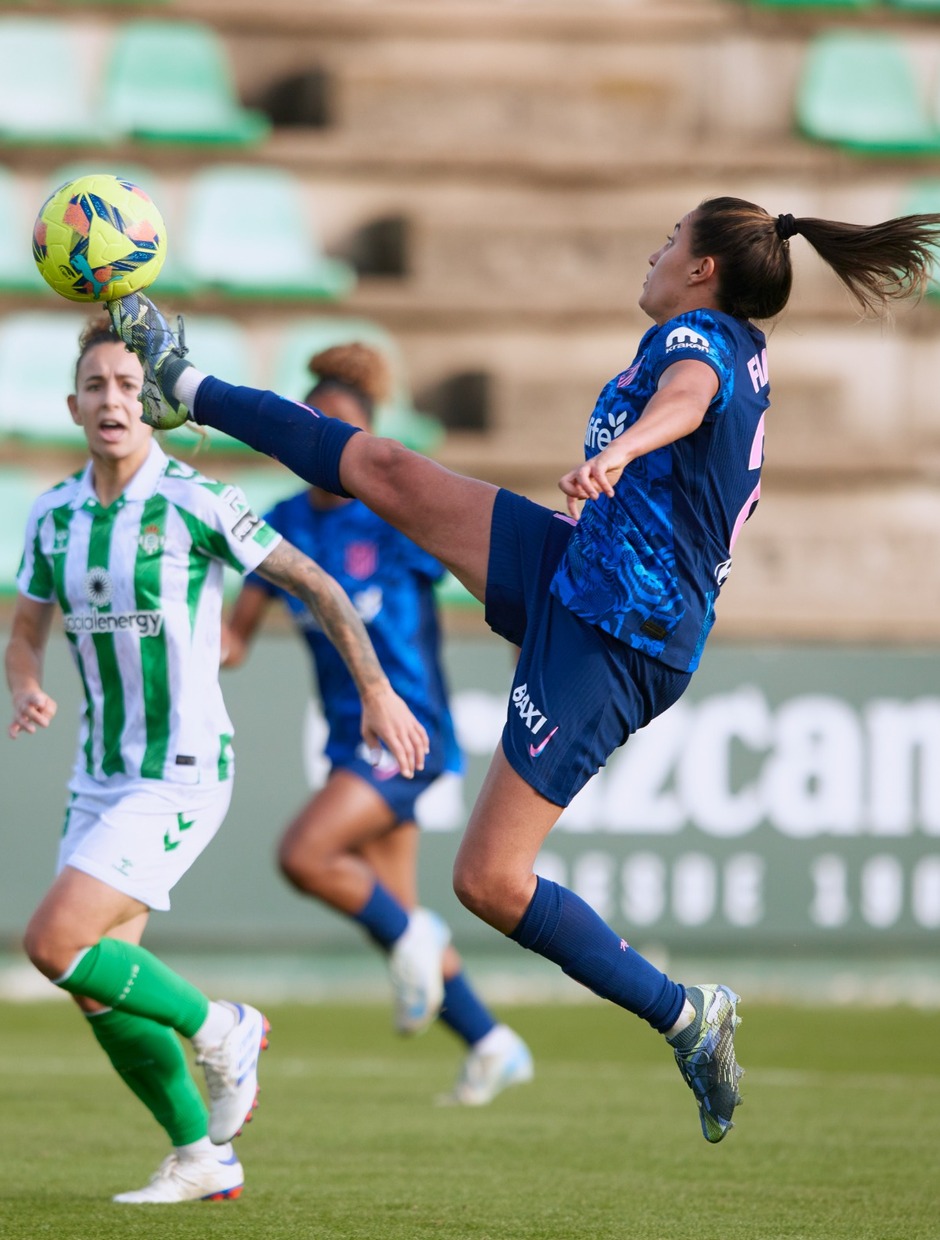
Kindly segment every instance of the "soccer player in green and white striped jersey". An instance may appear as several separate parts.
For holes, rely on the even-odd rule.
[[[57,706],[42,686],[43,658],[57,604],[83,688],[85,701],[56,878],[31,920],[25,935],[26,952],[39,970],[75,998],[114,1067],[168,1133],[173,1149],[145,1188],[115,1196],[116,1202],[145,1203],[238,1197],[244,1174],[230,1143],[251,1114],[257,1095],[257,1058],[267,1039],[267,1020],[251,1006],[213,1001],[139,945],[150,911],[170,908],[169,892],[210,841],[226,815],[233,782],[232,728],[218,684],[223,566],[257,572],[303,599],[346,661],[361,696],[363,738],[374,749],[383,741],[406,775],[422,768],[428,740],[423,728],[388,683],[360,618],[337,583],[252,513],[242,493],[166,456],[140,417],[141,365],[108,327],[94,325],[83,332],[69,412],[85,433],[91,458],[85,468],[41,496],[31,510],[18,582],[19,593],[5,663],[13,704],[12,738],[49,726]],[[191,1039],[206,1075],[208,1110],[189,1072],[177,1034]]]

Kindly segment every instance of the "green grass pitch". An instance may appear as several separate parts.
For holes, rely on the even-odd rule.
[[[0,1077],[4,1112],[0,1132],[0,1235],[6,1240],[109,1240],[219,1238],[354,1240],[882,1240],[936,1240],[940,1094],[937,1060],[940,1014],[913,1010],[826,1010],[744,1005],[738,1042],[745,1098],[734,1132],[717,1148],[702,1140],[694,1104],[661,1040],[641,1023],[599,1002],[500,1011],[529,1041],[536,1056],[537,1080],[479,1109],[436,1108],[433,1097],[450,1087],[460,1058],[454,1039],[437,1029],[410,1043],[390,1034],[390,1012],[379,1006],[295,1006],[271,1008],[272,1046],[263,1058],[261,1107],[237,1144],[246,1172],[246,1190],[239,1202],[150,1207],[113,1206],[110,1194],[144,1184],[166,1151],[164,1136],[112,1073],[77,1013],[65,1003],[0,1005]]]

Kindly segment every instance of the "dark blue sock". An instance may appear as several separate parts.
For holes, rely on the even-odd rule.
[[[383,948],[389,948],[406,930],[408,923],[408,912],[377,882],[366,904],[359,913],[353,915],[353,919],[362,925],[375,942]]]
[[[495,1027],[496,1021],[471,987],[464,974],[460,973],[453,977],[445,980],[443,1005],[438,1018],[470,1046],[474,1045]]]
[[[579,896],[559,885],[539,877],[533,898],[523,918],[509,937],[560,966],[565,973],[591,990],[645,1019],[659,1032],[665,1032],[675,1023],[683,1007],[685,995],[683,987],[675,983],[629,946]]]
[[[279,396],[273,392],[231,385],[208,375],[199,385],[194,402],[193,416],[196,422],[211,426],[278,460],[307,482],[338,495],[349,497],[339,480],[340,457],[350,437],[360,429],[338,419],[330,418],[306,406]]]

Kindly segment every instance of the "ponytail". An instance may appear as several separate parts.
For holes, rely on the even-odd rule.
[[[923,294],[940,246],[940,214],[902,216],[870,227],[786,214],[773,217],[761,207],[737,198],[723,197],[704,201],[693,215],[692,249],[695,255],[715,258],[719,283],[719,309],[739,318],[770,319],[786,307],[792,285],[789,239],[795,235],[803,236],[840,279],[864,313],[884,312],[889,301]]]

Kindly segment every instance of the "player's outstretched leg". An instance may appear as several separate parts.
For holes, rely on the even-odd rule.
[[[744,1070],[737,1064],[734,1047],[734,1033],[741,1020],[735,1012],[739,997],[726,986],[713,984],[686,987],[686,999],[696,1011],[692,1022],[686,1029],[668,1039],[681,1074],[693,1093],[699,1108],[702,1132],[710,1143],[719,1143],[733,1126],[732,1118],[734,1109],[743,1102],[737,1087]]]
[[[127,347],[139,357],[144,371],[144,385],[140,396],[143,420],[158,429],[171,429],[184,423],[192,412],[194,422],[221,430],[258,451],[274,457],[306,481],[342,496],[348,495],[339,480],[339,461],[348,439],[362,429],[341,420],[324,417],[308,407],[265,391],[236,387],[197,371],[185,357],[186,348],[175,336],[159,309],[142,294],[136,293],[107,304],[114,329]]]
[[[235,1199],[241,1195],[244,1179],[242,1166],[229,1144],[219,1147],[206,1141],[191,1146],[176,1148],[166,1157],[145,1187],[116,1195],[112,1200],[121,1204],[169,1204],[198,1200],[214,1201]]]
[[[192,365],[185,358],[186,347],[173,333],[159,309],[142,293],[134,293],[108,303],[108,309],[114,329],[126,346],[140,358],[144,372],[144,385],[140,398],[143,409],[142,418],[147,424],[162,430],[173,429],[187,420],[189,412],[174,393],[175,385],[182,372]]]
[[[267,1048],[270,1025],[264,1015],[252,1006],[222,1002],[211,1005],[206,1024],[192,1039],[198,1055],[196,1061],[204,1069],[209,1100],[209,1139],[216,1144],[225,1144],[240,1133],[245,1123],[250,1122],[258,1097],[258,1060],[261,1051]],[[216,1036],[226,1024],[227,1030],[222,1037]],[[214,1026],[217,1014],[220,1025]]]

